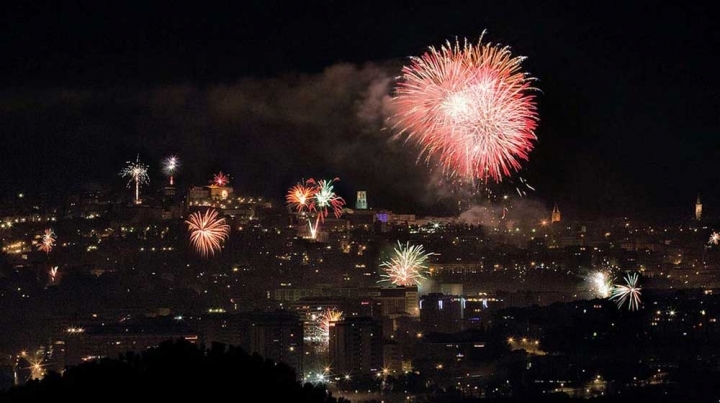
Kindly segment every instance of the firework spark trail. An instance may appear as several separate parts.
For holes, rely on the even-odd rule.
[[[380,268],[386,273],[382,274],[380,282],[390,282],[398,286],[409,286],[420,285],[425,278],[425,273],[427,269],[427,264],[428,258],[434,253],[426,253],[422,245],[412,245],[408,242],[404,245],[398,241],[398,245],[394,250],[394,256],[380,264]]]
[[[58,266],[55,266],[50,269],[49,274],[50,279],[51,283],[55,283],[58,270]]]
[[[613,286],[609,300],[615,300],[619,309],[627,301],[628,309],[632,311],[639,309],[640,302],[641,288],[637,284],[639,275],[635,273],[625,275],[625,280],[626,284],[622,285],[615,285]]]
[[[521,160],[527,160],[533,145],[538,119],[534,96],[528,92],[535,89],[529,84],[534,80],[519,69],[524,57],[513,57],[508,47],[499,47],[489,43],[482,44],[482,35],[477,45],[470,44],[466,39],[462,45],[457,40],[453,46],[449,41],[439,49],[432,47],[420,57],[411,57],[409,65],[404,66],[393,102],[397,111],[392,118],[395,127],[400,129],[396,136],[406,136],[406,140],[414,140],[421,148],[420,158],[436,158],[444,173],[473,181],[478,179],[486,183],[490,178],[497,182],[519,170]]]
[[[163,164],[163,171],[169,178],[169,182],[170,186],[174,186],[174,174],[179,167],[179,159],[176,155],[172,155],[164,159]]]
[[[149,183],[148,169],[147,165],[143,164],[139,161],[139,155],[138,155],[135,162],[129,161],[127,162],[127,166],[120,171],[120,176],[130,178],[127,185],[129,189],[134,182],[135,190],[135,203],[140,204],[141,202],[139,198],[139,190],[141,185]]]
[[[218,218],[217,210],[209,209],[202,213],[198,211],[191,214],[185,222],[188,226],[190,233],[190,239],[192,244],[198,253],[203,257],[207,257],[221,250],[222,242],[229,237],[230,230],[230,226],[225,222],[225,218]]]
[[[46,229],[42,237],[40,244],[38,246],[38,250],[45,252],[47,255],[52,250],[55,245],[56,239],[56,235],[52,229]]]

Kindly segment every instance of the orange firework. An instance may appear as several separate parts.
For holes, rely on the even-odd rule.
[[[41,242],[38,246],[38,250],[43,251],[47,254],[52,250],[55,245],[55,241],[56,239],[54,231],[51,229],[46,229]]]
[[[334,192],[332,184],[340,179],[338,177],[331,180],[317,180],[311,178],[297,184],[288,191],[286,198],[288,206],[303,214],[307,220],[311,236],[314,240],[317,235],[317,230],[320,223],[323,223],[331,209],[337,219],[342,215],[342,211],[345,201]],[[311,217],[315,217],[314,224]]]
[[[321,340],[325,342],[329,341],[330,328],[336,322],[343,320],[343,312],[339,311],[334,308],[329,308],[331,309],[326,309],[318,319],[318,326]]]
[[[190,233],[190,240],[195,249],[201,256],[206,257],[212,255],[216,252],[221,250],[223,241],[229,237],[230,230],[230,226],[226,223],[224,218],[218,218],[217,210],[209,209],[202,213],[198,211],[191,214],[185,222],[188,225]]]
[[[286,201],[289,206],[299,212],[306,210],[311,212],[315,210],[315,203],[316,183],[312,178],[297,184],[289,190],[286,196]]]

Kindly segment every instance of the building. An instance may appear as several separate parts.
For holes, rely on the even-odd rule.
[[[63,344],[56,341],[64,342],[64,349],[65,357],[55,357],[66,365],[76,365],[86,361],[105,357],[116,358],[128,352],[141,352],[149,348],[158,346],[161,342],[184,339],[196,344],[200,336],[186,322],[176,321],[171,318],[164,318],[160,319],[150,319],[129,323],[106,324],[84,328],[68,328],[61,340],[55,340],[55,349]],[[60,354],[60,349],[55,353]]]
[[[464,298],[456,295],[447,295],[440,293],[430,293],[420,298],[420,321],[424,332],[454,333],[462,330],[465,304]]]
[[[192,186],[188,192],[187,201],[189,206],[202,206],[213,205],[231,198],[233,194],[233,188],[228,186],[220,186],[213,184],[201,187],[197,186]]]
[[[327,284],[320,284],[312,288],[284,287],[273,290],[273,298],[295,312],[308,311],[314,311],[318,312],[324,309],[335,307],[344,311],[348,314],[368,315],[374,317],[387,317],[394,314],[408,314],[415,317],[419,316],[418,303],[418,290],[417,286],[409,287],[381,287],[377,286],[367,287],[334,287]]]
[[[361,210],[365,210],[368,208],[367,201],[367,192],[365,191],[358,191],[357,193],[356,204],[355,209]]]
[[[556,202],[556,204],[554,206],[551,216],[551,223],[560,222],[561,220],[561,214]]]
[[[278,311],[279,312],[259,312],[249,314],[250,325],[249,330],[249,346],[245,349],[251,353],[256,353],[267,359],[284,363],[295,369],[296,375],[299,380],[303,373],[304,342],[303,323],[295,313]]]
[[[414,287],[371,288],[365,289],[365,296],[368,296],[381,303],[381,316],[386,317],[392,314],[401,313],[405,313],[415,317],[419,316],[418,289],[415,285]]]
[[[701,202],[700,195],[698,194],[695,207],[695,219],[698,221],[700,221],[702,217],[702,204]]]
[[[337,322],[330,327],[329,344],[329,358],[333,365],[334,373],[353,374],[358,375],[376,373],[383,369],[383,346],[382,325],[377,321],[368,317],[353,317]]]
[[[303,366],[304,345],[303,344],[304,332],[302,320],[295,312],[280,311],[270,312],[253,311],[240,313],[211,313],[200,317],[196,324],[202,344],[209,345],[216,343],[237,346],[250,353],[256,353],[267,359],[287,364],[296,370],[298,377],[302,374]]]

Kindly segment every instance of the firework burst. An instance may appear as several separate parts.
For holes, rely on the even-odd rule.
[[[626,283],[623,285],[614,285],[611,291],[610,300],[615,300],[616,303],[619,309],[627,302],[628,310],[633,311],[639,309],[640,302],[641,288],[637,284],[639,276],[636,272],[631,274],[627,274],[624,278]]]
[[[334,191],[333,182],[338,181],[339,177],[332,180],[321,180],[317,181],[317,185],[314,193],[317,209],[319,213],[318,217],[322,223],[329,214],[330,209],[336,218],[339,218],[342,214],[342,210],[345,203],[344,199],[338,196]]]
[[[381,275],[382,279],[378,282],[390,282],[398,286],[410,286],[419,285],[425,278],[425,273],[427,269],[427,262],[432,253],[426,253],[422,245],[412,245],[408,242],[404,245],[398,241],[398,245],[394,250],[394,255],[388,260],[380,264],[381,269],[386,273]]]
[[[139,155],[138,155],[135,162],[129,161],[127,162],[127,166],[121,170],[120,175],[122,177],[128,177],[129,180],[127,185],[129,189],[134,183],[135,191],[135,203],[140,204],[139,192],[140,186],[149,183],[148,168],[147,166],[139,161]]]
[[[209,209],[203,213],[198,211],[191,214],[185,222],[188,226],[190,233],[190,240],[192,245],[201,256],[207,257],[221,250],[223,241],[229,237],[230,230],[230,226],[225,222],[225,218],[218,218],[217,210]]]
[[[601,298],[606,298],[610,297],[613,287],[612,280],[606,272],[602,271],[596,271],[591,274],[588,279],[590,280],[592,290]]]
[[[708,244],[713,245],[718,245],[718,244],[720,241],[720,233],[716,232],[713,232],[710,237],[708,243]]]
[[[53,285],[55,283],[58,271],[58,266],[54,266],[49,270],[49,275],[50,281]]]
[[[230,181],[230,177],[222,172],[218,172],[220,173],[214,175],[213,179],[210,183],[219,187],[225,187],[229,182]]]
[[[435,159],[445,174],[471,181],[488,182],[489,178],[497,182],[519,170],[521,160],[527,160],[533,145],[538,119],[531,83],[534,79],[519,69],[524,57],[514,57],[508,47],[501,47],[488,43],[482,44],[482,36],[476,45],[465,40],[463,44],[446,42],[440,49],[432,47],[420,57],[411,57],[408,65],[404,66],[393,101],[396,111],[391,120],[399,131],[395,136],[405,136],[407,140],[414,140],[421,148],[420,158]]]
[[[179,159],[176,155],[171,155],[163,160],[163,171],[169,178],[169,182],[170,186],[174,186],[174,175],[180,164]]]
[[[326,309],[318,318],[318,329],[321,341],[322,341],[326,344],[329,340],[330,327],[334,325],[334,323],[343,320],[343,312],[332,308],[330,309]]]
[[[312,239],[316,239],[318,226],[328,217],[331,211],[336,218],[340,218],[345,203],[344,199],[335,193],[333,183],[339,180],[339,177],[332,180],[317,180],[310,178],[291,187],[286,196],[287,205],[299,213],[306,213],[306,217]]]
[[[305,181],[301,182],[290,188],[286,196],[287,205],[298,212],[306,211],[311,212],[315,211],[315,200],[316,182],[312,178]]]
[[[41,241],[38,245],[38,250],[45,252],[47,255],[54,248],[56,240],[56,235],[52,229],[46,229],[42,237]]]

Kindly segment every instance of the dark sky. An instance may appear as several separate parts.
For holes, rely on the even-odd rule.
[[[509,46],[514,55],[524,56],[523,69],[537,79],[539,116],[538,141],[515,181],[522,177],[536,189],[527,196],[551,207],[556,201],[566,214],[580,218],[593,214],[690,216],[698,192],[702,196],[707,214],[717,214],[719,203],[720,122],[717,67],[720,38],[713,9],[707,2],[681,2],[661,6],[645,2],[535,1],[428,1],[377,1],[278,1],[186,2],[62,2],[18,1],[0,6],[0,81],[0,127],[3,147],[0,156],[0,193],[59,191],[95,184],[122,187],[119,170],[138,154],[150,167],[151,187],[163,183],[159,162],[167,155],[178,154],[183,164],[176,180],[185,185],[206,183],[218,170],[230,174],[237,192],[282,198],[287,188],[304,177],[339,177],[338,193],[353,204],[355,189],[367,190],[371,206],[432,213],[438,203],[447,201],[425,166],[416,164],[417,149],[389,140],[391,133],[383,128],[384,103],[406,58],[458,37],[476,41],[485,30],[485,41]]]

